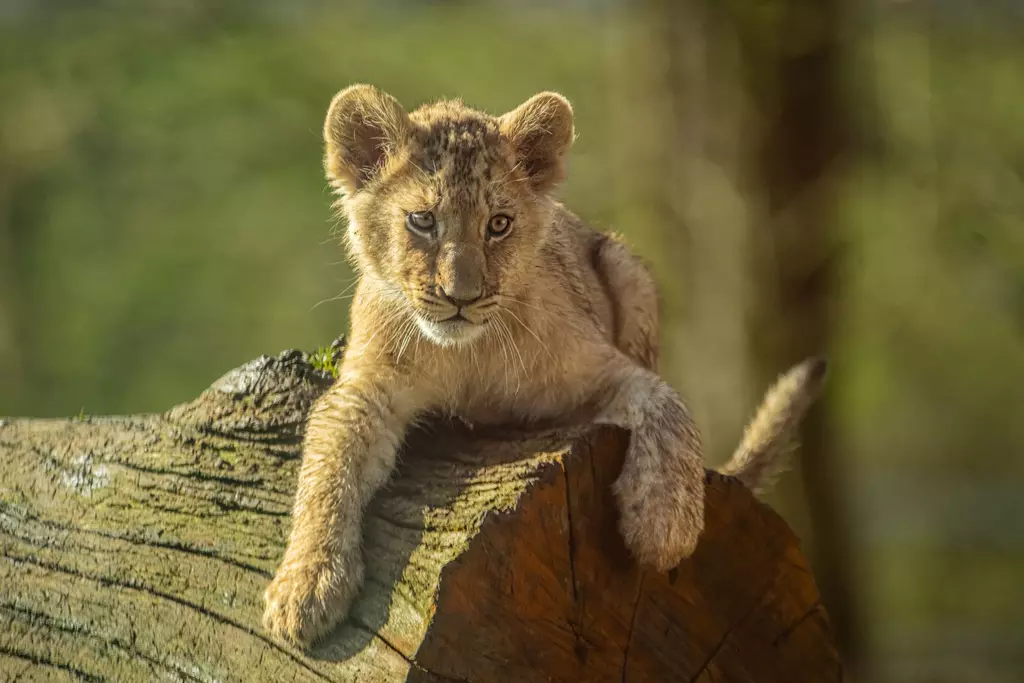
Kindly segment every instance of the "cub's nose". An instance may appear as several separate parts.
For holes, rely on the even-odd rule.
[[[443,288],[439,288],[441,296],[449,302],[460,308],[460,309],[471,305],[481,298],[481,294],[471,295],[463,294],[462,297],[453,296],[447,292]]]

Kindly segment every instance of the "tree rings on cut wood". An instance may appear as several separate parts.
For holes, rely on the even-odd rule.
[[[695,556],[667,574],[637,570],[621,542],[610,487],[621,466],[628,434],[607,428],[581,436],[579,430],[484,435],[435,421],[409,437],[397,475],[371,505],[365,528],[367,583],[348,620],[309,654],[272,640],[261,629],[262,594],[283,552],[300,455],[302,423],[310,405],[331,380],[297,351],[263,357],[227,374],[195,400],[158,415],[57,420],[11,419],[0,425],[0,681],[307,681],[511,683],[554,682],[833,682],[842,678],[826,615],[796,539],[782,520],[734,480],[709,472],[705,532]]]

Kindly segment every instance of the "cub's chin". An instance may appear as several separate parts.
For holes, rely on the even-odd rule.
[[[443,347],[463,346],[473,342],[484,333],[486,325],[470,322],[464,318],[458,317],[442,321],[434,321],[416,314],[415,319],[420,330],[427,339]]]

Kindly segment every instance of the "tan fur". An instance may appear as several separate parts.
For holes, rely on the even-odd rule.
[[[821,391],[827,372],[827,362],[822,358],[813,358],[800,363],[781,376],[767,392],[754,417],[748,425],[739,446],[728,463],[719,470],[723,473],[735,476],[755,492],[762,492],[767,488],[785,465],[784,450],[795,429]]]
[[[339,195],[337,207],[347,220],[347,247],[360,274],[351,312],[352,327],[338,382],[317,401],[309,420],[289,542],[282,564],[266,593],[265,626],[276,635],[306,646],[317,640],[344,616],[362,580],[361,528],[364,506],[388,477],[408,425],[427,411],[448,413],[471,423],[550,421],[585,407],[597,410],[598,421],[631,429],[632,437],[623,470],[614,488],[620,508],[620,527],[629,548],[640,561],[665,571],[692,553],[703,526],[704,483],[699,434],[678,394],[656,375],[658,322],[656,289],[650,274],[621,241],[591,229],[549,194],[564,175],[565,157],[573,138],[572,109],[562,96],[544,92],[502,117],[493,117],[449,100],[430,104],[408,114],[390,95],[360,84],[335,96],[324,125],[327,176]],[[407,213],[433,211],[437,231],[426,238],[406,226]],[[488,237],[487,226],[496,213],[512,217],[512,229],[504,238]],[[466,320],[445,322],[457,313]]]

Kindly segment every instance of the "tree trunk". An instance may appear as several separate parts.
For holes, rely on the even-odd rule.
[[[612,429],[481,433],[438,420],[410,436],[394,481],[373,501],[366,525],[367,583],[348,620],[310,654],[273,641],[261,630],[262,594],[283,552],[306,410],[330,380],[295,350],[273,358],[263,357],[225,375],[195,400],[159,415],[0,422],[0,679],[59,681],[446,681],[501,683],[543,681],[690,681],[825,682],[842,680],[829,625],[796,539],[781,519],[733,479],[708,473],[707,529],[695,556],[667,574],[640,571],[630,560],[617,531],[610,485],[619,472],[628,435]]]
[[[750,232],[751,296],[748,319],[750,350],[757,386],[771,380],[786,363],[829,351],[841,301],[838,288],[840,182],[850,134],[844,103],[843,18],[849,4],[841,0],[818,0],[810,3],[791,0],[763,5],[733,1],[717,6],[723,26],[735,34],[740,51],[742,74],[750,100],[750,179],[754,219]],[[856,596],[856,562],[843,483],[848,480],[832,436],[827,396],[806,417],[800,433],[802,486],[783,491],[789,500],[805,499],[809,513],[811,558],[822,585],[825,602],[833,616],[839,646],[847,667],[859,668],[862,631]]]

